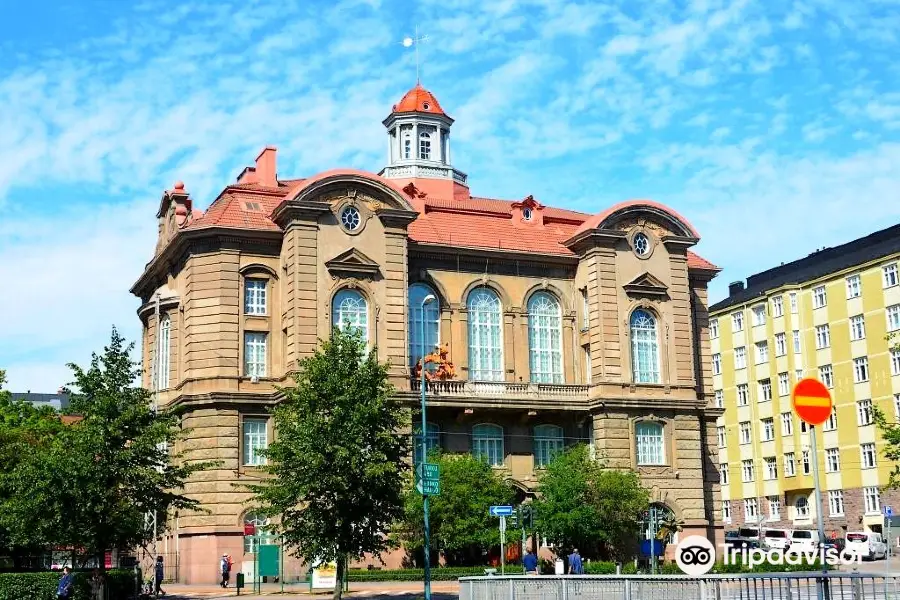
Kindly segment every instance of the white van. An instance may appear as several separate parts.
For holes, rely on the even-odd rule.
[[[818,531],[812,530],[797,529],[791,531],[791,540],[790,549],[798,551],[818,551],[820,540]]]
[[[874,560],[878,558],[885,558],[887,555],[887,546],[883,540],[880,533],[870,532],[849,532],[846,536],[845,552],[866,559]]]
[[[780,529],[765,529],[763,535],[763,544],[766,549],[775,549],[786,550],[791,544],[790,530]]]

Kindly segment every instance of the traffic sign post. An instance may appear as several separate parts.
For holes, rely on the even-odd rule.
[[[416,466],[416,489],[421,495],[431,496],[440,494],[440,470],[438,464],[422,463]]]
[[[804,378],[796,383],[792,392],[792,406],[798,417],[809,425],[810,437],[810,450],[813,469],[814,495],[817,525],[820,543],[824,542],[825,537],[822,515],[822,507],[816,429],[828,420],[832,413],[833,404],[830,392],[822,382],[813,378]],[[817,586],[817,593],[819,600],[827,599],[830,595],[827,579],[823,577]],[[823,574],[827,574],[826,563],[822,563]]]
[[[500,522],[499,526],[501,546],[501,574],[505,574],[505,552],[506,516],[512,516],[514,512],[513,507],[509,505],[495,505],[489,507],[489,515],[491,516],[500,518]]]
[[[489,515],[496,517],[504,517],[509,516],[513,514],[513,507],[508,505],[497,505],[489,507]]]

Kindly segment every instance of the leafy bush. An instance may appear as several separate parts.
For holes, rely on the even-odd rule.
[[[57,586],[61,576],[61,572],[36,572],[32,573],[6,573],[0,574],[0,600],[55,600]],[[130,598],[133,594],[134,584],[133,573],[128,570],[112,570],[107,572],[107,586],[110,598]],[[91,572],[77,572],[75,576],[73,600],[89,600],[91,588],[90,583]]]

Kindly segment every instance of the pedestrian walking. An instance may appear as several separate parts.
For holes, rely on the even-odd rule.
[[[105,592],[104,588],[103,577],[98,569],[95,568],[92,573],[91,582],[91,596],[92,600],[105,600]]]
[[[58,584],[57,593],[57,600],[71,600],[73,593],[74,578],[69,568],[70,567],[64,567],[62,576]]]
[[[164,576],[164,563],[163,558],[161,555],[157,557],[155,565],[155,588],[154,593],[157,595],[165,595],[165,592],[161,588],[161,584],[163,580]]]
[[[221,588],[227,588],[230,579],[231,563],[230,558],[227,554],[223,554],[220,562],[221,582]]]
[[[577,548],[575,548],[568,558],[569,566],[569,574],[575,574],[579,575],[584,574],[582,559],[579,553]]]
[[[536,555],[532,549],[529,549],[525,556],[523,558],[523,564],[525,571],[525,575],[533,576],[538,574],[538,559]]]

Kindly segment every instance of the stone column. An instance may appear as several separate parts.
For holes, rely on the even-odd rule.
[[[393,130],[388,130],[387,134],[388,138],[388,165],[393,164],[393,155],[392,132]]]

